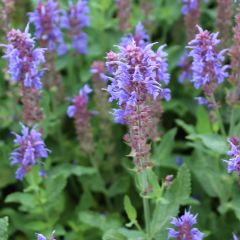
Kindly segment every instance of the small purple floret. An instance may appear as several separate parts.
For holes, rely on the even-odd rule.
[[[145,47],[146,45],[150,43],[150,38],[148,34],[147,34],[145,29],[144,28],[143,24],[140,22],[136,25],[134,34],[131,33],[126,35],[127,36],[122,37],[120,44],[120,46],[125,47],[130,44],[131,44],[132,40],[134,40],[137,46],[141,47]]]
[[[40,133],[34,128],[30,130],[30,129],[22,124],[21,123],[22,129],[22,135],[15,134],[16,137],[14,141],[15,144],[19,145],[11,154],[10,160],[12,165],[20,165],[16,172],[16,177],[18,180],[22,180],[24,176],[27,172],[31,170],[32,166],[36,165],[37,164],[37,160],[41,158],[47,158],[49,150],[46,148],[45,144],[42,139],[41,133]]]
[[[190,213],[190,211],[185,211],[184,215],[178,218],[172,218],[171,224],[172,224],[177,228],[169,228],[168,237],[168,239],[195,240],[202,240],[204,235],[202,232],[200,232],[197,228],[193,228],[191,227],[197,223],[196,217],[198,216]]]

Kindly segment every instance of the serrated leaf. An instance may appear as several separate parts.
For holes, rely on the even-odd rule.
[[[154,153],[153,158],[154,162],[158,165],[160,165],[161,162],[166,160],[170,155],[173,149],[174,145],[174,140],[177,130],[176,128],[173,128],[165,134],[162,140],[156,149]]]
[[[62,192],[65,187],[67,182],[65,177],[59,176],[57,177],[51,178],[48,180],[46,192],[46,196],[49,202],[50,202],[56,199],[61,192]]]
[[[124,201],[124,206],[125,212],[126,212],[128,217],[131,222],[135,222],[137,218],[137,213],[134,207],[131,202],[129,197],[126,195],[125,194]]]
[[[104,235],[102,239],[105,240],[127,240],[126,236],[125,238],[121,233],[118,232],[120,231],[114,230],[111,230],[107,231]]]
[[[160,202],[158,203],[154,211],[151,223],[151,232],[154,234],[161,232],[165,232],[170,220],[170,218],[176,216],[178,212],[180,205],[184,203],[188,200],[191,190],[191,178],[190,173],[186,165],[183,165],[179,170],[178,174],[176,178],[173,182],[172,184],[167,190],[163,197],[168,201],[164,203]]]
[[[9,222],[8,217],[3,217],[5,218],[0,218],[0,239],[3,240],[8,240],[8,228]]]

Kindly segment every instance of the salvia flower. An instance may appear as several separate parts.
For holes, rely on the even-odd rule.
[[[202,88],[204,92],[206,98],[210,98],[206,100],[211,99],[216,88],[219,84],[223,83],[225,79],[228,75],[227,70],[228,66],[223,64],[224,60],[224,54],[227,50],[223,50],[218,53],[217,50],[217,46],[220,42],[217,37],[218,37],[218,33],[211,33],[206,30],[203,30],[201,27],[197,26],[199,32],[193,40],[189,42],[188,48],[192,49],[189,54],[193,59],[191,70],[193,75],[191,81],[197,89]],[[216,103],[212,101],[211,104],[216,105]]]
[[[109,52],[107,56],[107,67],[113,77],[108,79],[112,82],[107,89],[110,94],[110,101],[116,100],[121,109],[114,109],[114,117],[116,122],[124,123],[126,118],[131,114],[131,110],[136,106],[139,101],[145,101],[147,96],[155,100],[158,97],[162,97],[169,101],[170,97],[170,90],[162,87],[162,83],[168,84],[169,80],[169,75],[167,71],[168,66],[166,57],[168,56],[163,50],[165,45],[159,47],[156,53],[152,50],[152,43],[143,48],[137,46],[134,40],[130,44],[125,47],[119,47],[120,51],[119,53]]]
[[[187,52],[184,52],[180,58],[178,64],[179,68],[180,66],[181,72],[181,73],[178,79],[178,82],[181,83],[182,83],[186,80],[191,80],[192,76],[191,66],[191,62],[188,56]]]
[[[92,91],[92,90],[88,85],[84,85],[84,87],[79,91],[79,95],[74,97],[72,100],[72,105],[68,106],[67,113],[68,117],[74,118],[75,125],[77,133],[78,138],[81,144],[81,149],[83,152],[88,154],[93,148],[93,144],[91,126],[90,121],[91,113],[88,109],[88,96]]]
[[[197,222],[197,215],[194,215],[189,212],[191,211],[185,211],[184,215],[180,216],[182,217],[176,218],[174,217],[171,222],[175,227],[176,228],[169,228],[168,237],[168,239],[187,240],[202,240],[204,236],[205,235],[196,228],[193,228],[193,224],[194,226]]]
[[[228,173],[231,173],[235,171],[240,177],[240,139],[237,137],[230,137],[228,140],[228,141],[230,145],[230,151],[228,151],[228,155],[231,157],[228,161],[225,160],[228,166]]]
[[[45,62],[44,53],[45,50],[42,48],[34,48],[35,44],[34,40],[28,32],[29,28],[28,25],[24,32],[14,29],[10,31],[7,35],[8,44],[4,45],[3,43],[1,46],[5,47],[5,55],[2,57],[8,59],[8,72],[10,75],[12,81],[18,81],[22,82],[23,86],[30,88],[40,89],[42,88],[42,84],[40,80],[44,72],[39,70],[39,65]]]
[[[125,47],[130,44],[131,44],[132,40],[134,40],[137,46],[141,47],[145,47],[146,45],[150,43],[150,38],[148,34],[147,34],[145,29],[144,28],[143,24],[140,22],[136,25],[134,34],[128,34],[121,39],[120,46]]]
[[[66,47],[64,43],[63,35],[60,28],[60,11],[58,7],[58,3],[53,0],[48,0],[44,3],[40,0],[38,2],[37,8],[33,11],[34,12],[29,13],[29,18],[30,22],[34,24],[36,29],[35,33],[35,37],[40,40],[40,42],[43,47],[47,47],[50,51],[56,51],[61,55],[65,53],[66,51]]]
[[[54,236],[55,231],[53,231],[50,237],[50,238],[45,237],[43,234],[37,233],[36,234],[37,240],[56,240]]]
[[[19,165],[19,167],[16,172],[16,177],[18,180],[22,180],[24,176],[27,172],[31,170],[32,166],[36,165],[38,160],[39,159],[43,158],[47,158],[49,150],[47,149],[43,140],[42,139],[41,133],[39,132],[34,128],[30,129],[22,124],[21,125],[22,129],[21,133],[23,134],[19,135],[15,133],[16,137],[14,141],[15,144],[20,145],[11,153],[11,157],[10,157],[12,166],[13,165]]]
[[[61,26],[69,31],[69,34],[72,40],[72,45],[75,50],[79,53],[82,54],[86,54],[87,52],[87,34],[82,30],[90,24],[88,13],[89,12],[88,3],[86,0],[80,0],[74,5],[70,0],[69,3],[69,9],[67,12],[63,12],[63,15],[61,19]]]

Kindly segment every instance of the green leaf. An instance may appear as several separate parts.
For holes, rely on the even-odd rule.
[[[106,215],[93,212],[89,211],[83,211],[85,212],[80,212],[79,216],[79,220],[84,223],[92,227],[99,229],[103,232],[105,232],[111,229],[118,229],[121,225],[122,224],[118,221],[120,220],[114,216],[109,216],[111,215],[106,216]]]
[[[158,145],[154,153],[153,158],[153,159],[157,165],[159,165],[167,159],[168,159],[172,152],[174,145],[174,140],[177,130],[177,128],[174,128],[172,129],[166,133],[162,139],[161,143]]]
[[[188,199],[191,191],[191,178],[190,173],[186,165],[183,165],[179,170],[177,177],[173,182],[171,186],[168,188],[163,197],[166,201],[162,202],[158,202],[154,211],[151,223],[151,231],[154,235],[161,232],[162,233],[166,234],[166,229],[169,224],[170,218],[176,216],[178,212],[180,205],[185,203]]]
[[[47,184],[46,195],[49,202],[50,202],[56,199],[63,190],[65,188],[66,184],[67,183],[66,178],[62,177],[63,176],[59,176],[57,177],[51,178],[49,179]]]
[[[8,217],[3,217],[5,218],[0,218],[0,239],[3,240],[8,240],[8,228],[9,222]]]
[[[105,240],[127,240],[126,236],[125,238],[121,233],[120,234],[118,230],[114,230],[110,229],[112,230],[107,231],[104,235],[102,239]]]
[[[196,129],[199,134],[206,133],[212,133],[211,124],[209,120],[209,116],[208,113],[203,106],[199,106],[197,110],[197,124]]]
[[[134,207],[131,202],[129,197],[126,195],[125,194],[124,201],[124,206],[125,212],[126,212],[128,217],[131,222],[135,222],[137,218],[137,213]]]
[[[113,197],[117,195],[126,193],[129,188],[130,182],[130,180],[128,176],[120,176],[111,186],[108,191],[108,195],[109,197]]]

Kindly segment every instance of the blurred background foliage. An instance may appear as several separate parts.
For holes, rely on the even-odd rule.
[[[131,158],[127,157],[130,151],[129,147],[123,142],[122,137],[126,131],[126,127],[113,123],[110,113],[103,131],[100,127],[98,115],[93,117],[92,122],[95,143],[93,153],[87,157],[81,154],[72,119],[66,117],[66,111],[70,98],[78,93],[79,89],[86,83],[92,84],[90,66],[94,60],[104,60],[106,53],[116,47],[124,33],[119,31],[115,0],[89,0],[91,26],[86,29],[89,39],[88,55],[75,55],[72,49],[67,54],[56,59],[56,68],[61,75],[64,86],[64,96],[58,90],[58,86],[43,90],[41,102],[46,115],[40,127],[43,131],[47,147],[52,151],[45,163],[47,177],[43,179],[39,177],[37,167],[21,182],[15,180],[14,173],[15,169],[9,163],[9,155],[14,147],[12,131],[19,132],[19,123],[21,119],[21,107],[18,89],[15,84],[10,83],[5,72],[6,62],[0,59],[0,123],[0,217],[9,216],[9,239],[19,240],[34,239],[35,231],[49,235],[55,228],[57,239],[76,240],[91,240],[102,239],[106,240],[143,239],[142,233],[126,223],[137,217],[139,223],[143,225],[142,203],[135,185],[135,177]],[[230,239],[232,232],[240,234],[239,224],[240,218],[240,193],[237,177],[227,175],[224,161],[228,147],[225,139],[216,132],[209,119],[206,108],[198,106],[194,98],[198,93],[188,81],[181,85],[177,80],[180,73],[178,62],[186,46],[186,37],[180,1],[170,0],[148,0],[153,7],[149,15],[145,16],[140,6],[142,1],[134,0],[131,5],[131,16],[129,20],[132,32],[137,22],[149,20],[150,24],[145,28],[151,37],[151,41],[167,45],[169,68],[171,79],[169,87],[172,91],[172,100],[163,104],[164,112],[159,127],[162,137],[153,144],[152,157],[158,184],[169,174],[174,174],[173,184],[166,190],[162,201],[157,201],[155,196],[152,202],[155,210],[152,215],[151,227],[154,239],[167,239],[167,229],[171,215],[175,216],[190,205],[193,212],[198,213],[199,227],[206,235],[206,239]],[[33,10],[37,1],[17,0],[11,18],[12,27],[23,30],[28,22],[26,13]],[[207,4],[201,4],[201,26],[216,32],[216,2],[209,0]],[[235,122],[234,135],[240,135],[240,122]],[[225,125],[228,126],[228,109],[222,108],[225,119]],[[95,111],[95,103],[92,95],[89,108]],[[61,7],[67,8],[67,0],[59,0]],[[1,42],[5,43],[5,36],[1,33]],[[2,226],[7,225],[6,219],[2,218]],[[92,167],[90,158],[94,159],[96,165]],[[225,92],[225,86],[221,86],[221,92]],[[102,175],[103,179],[99,179],[98,170]],[[0,236],[6,230],[0,230]],[[34,31],[33,25],[30,31]],[[108,95],[103,91],[102,95]]]

